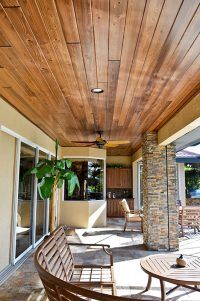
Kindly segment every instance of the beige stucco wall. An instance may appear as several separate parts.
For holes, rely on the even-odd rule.
[[[200,94],[199,94],[195,97],[177,113],[158,131],[158,143],[164,145],[166,145],[172,142],[191,131],[200,126]]]
[[[67,225],[71,227],[82,228],[101,227],[106,225],[106,203],[104,200],[92,201],[81,201],[75,200],[77,201],[61,201],[60,206],[60,222],[59,220],[60,225]]]
[[[106,150],[102,149],[95,148],[89,147],[62,147],[61,152],[61,156],[64,157],[73,157],[77,158],[78,157],[97,158],[102,159],[106,159]]]
[[[11,224],[12,210],[13,188],[13,173],[15,157],[15,138],[8,135],[6,133],[0,132],[0,247],[0,271],[4,269],[9,263],[10,251]]]
[[[131,166],[132,162],[132,157],[130,156],[107,156],[106,159],[106,164],[120,164],[124,165],[128,167],[129,166]]]

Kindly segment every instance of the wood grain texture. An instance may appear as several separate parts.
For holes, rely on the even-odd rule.
[[[157,130],[200,91],[200,0],[82,0],[0,0],[0,92],[4,99],[13,106],[52,138],[59,137],[63,146],[72,145],[71,140],[86,140],[90,141],[96,139],[96,130],[104,130],[103,138],[109,140],[129,140],[130,144],[108,149],[108,155],[129,155],[140,146],[142,133],[151,130]],[[95,87],[101,87],[105,92],[96,96],[90,91]]]

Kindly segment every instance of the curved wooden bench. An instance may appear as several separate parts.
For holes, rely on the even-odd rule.
[[[137,301],[138,299],[119,297],[115,296],[115,284],[113,276],[113,267],[112,254],[106,249],[109,245],[97,245],[85,244],[88,246],[102,247],[110,258],[110,265],[101,266],[97,265],[85,266],[75,265],[74,261],[66,236],[62,227],[60,227],[52,233],[37,250],[34,257],[34,263],[45,289],[47,295],[50,301],[61,301],[69,300],[67,301],[90,300],[97,300],[112,301],[117,300],[122,301],[133,300]],[[82,280],[79,276],[82,275],[85,267],[90,270],[96,271],[100,268],[102,272],[98,273],[101,279],[92,279],[92,273],[89,272],[89,279]],[[76,277],[77,273],[76,272],[79,268],[82,272],[78,274],[78,278]],[[107,275],[108,270],[110,276]],[[108,295],[104,292],[110,293]],[[104,275],[104,271],[106,271]]]

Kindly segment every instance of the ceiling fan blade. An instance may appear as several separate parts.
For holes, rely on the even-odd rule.
[[[114,141],[111,140],[111,141],[106,142],[110,144],[115,144],[119,145],[124,144],[128,144],[131,142],[129,141],[122,141],[124,140],[119,141],[121,140],[117,141],[118,140]]]
[[[91,144],[89,143],[95,144],[97,142],[95,141],[69,141],[72,143],[86,143]]]

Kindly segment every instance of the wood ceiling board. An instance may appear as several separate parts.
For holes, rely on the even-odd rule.
[[[111,134],[112,124],[114,112],[115,103],[117,87],[119,71],[120,69],[120,61],[109,61],[108,68],[108,81],[107,106],[107,124],[106,122],[107,127],[107,131],[108,139],[110,139]]]
[[[155,74],[151,77],[155,79],[148,84],[148,90],[143,95],[141,101],[138,100],[136,104],[133,100],[130,109],[135,111],[140,112],[144,106],[148,108],[153,104],[152,100],[159,96],[159,95],[169,80],[172,73],[179,65],[182,58],[181,55],[188,50],[188,46],[186,45],[183,46],[182,43],[185,30],[189,23],[189,27],[192,27],[190,22],[197,8],[198,4],[191,6],[189,1],[185,1],[181,7],[174,24],[163,46],[159,56],[163,59],[158,61],[155,70]],[[194,40],[191,33],[188,38],[184,39],[185,44],[191,44],[190,40]],[[130,120],[126,122],[129,123],[129,127],[132,124]],[[139,99],[136,96],[135,99]],[[148,101],[149,98],[152,101]],[[197,33],[196,29],[195,36]]]
[[[102,83],[107,83],[108,61],[108,41],[109,19],[109,2],[106,0],[92,0],[92,14],[94,30],[94,34],[95,48],[96,56],[97,74],[97,78],[98,86]]]
[[[11,47],[10,43],[8,42],[6,38],[3,34],[4,33],[0,32],[0,47]]]
[[[66,43],[80,43],[80,40],[77,26],[75,13],[74,9],[73,2],[72,0],[55,0],[59,16],[61,23],[62,28],[65,38]]]
[[[199,44],[200,12],[198,8],[200,1],[178,0],[128,0],[120,1],[64,0],[19,0],[20,7],[4,8],[0,4],[0,40],[5,47],[0,47],[0,69],[5,68],[9,75],[4,83],[0,77],[2,95],[24,115],[27,109],[27,117],[52,137],[59,136],[62,141],[62,145],[69,145],[71,140],[94,140],[98,129],[103,129],[105,138],[115,140],[131,140],[129,148],[121,148],[117,150],[123,154],[133,151],[140,146],[142,133],[151,129],[157,129],[188,101],[199,89]],[[91,87],[103,86],[105,92],[100,95],[91,93]],[[36,111],[29,110],[28,104],[35,104]],[[47,123],[40,117],[48,114]],[[116,149],[112,151],[116,154]]]
[[[55,77],[51,71],[45,56],[36,39],[23,13],[20,8],[13,9],[9,8],[5,10],[7,14],[12,21],[12,23],[19,34],[30,54],[34,59],[35,64],[39,69],[46,81],[51,92],[57,100],[55,105],[55,101],[53,101],[52,106],[54,106],[54,110],[63,112],[66,106],[66,102],[64,97],[57,82]],[[40,81],[41,84],[44,81]]]
[[[9,52],[13,51],[13,55],[8,59],[12,60],[10,59],[17,61],[17,65],[20,61],[23,67],[24,65],[26,69],[30,71],[30,69],[32,74],[31,76],[33,77],[35,73],[34,81],[36,81],[40,89],[44,90],[45,88],[46,97],[48,97],[49,101],[52,101],[52,106],[54,103],[52,96],[51,91],[50,91],[48,82],[45,79],[41,74],[40,70],[37,67],[34,60],[29,51],[24,44],[23,41],[18,33],[10,22],[7,16],[3,10],[4,9],[0,9],[0,26],[2,26],[2,29],[5,34],[7,33],[7,38],[10,42],[11,44],[15,45],[13,50],[11,48]],[[12,10],[19,11],[17,10],[19,9],[15,8]],[[8,53],[9,50],[3,49]],[[7,9],[8,11],[11,9]]]
[[[16,0],[0,0],[0,4],[1,3],[3,7],[18,7],[19,6],[19,2]]]
[[[122,101],[122,105],[119,109],[117,116],[117,121],[119,126],[123,126],[124,121],[127,116],[128,109],[132,99],[134,91],[136,87],[141,74],[148,51],[156,28],[163,5],[164,1],[155,0],[157,1],[147,1],[145,8],[144,14],[142,17],[140,27],[138,31],[139,35],[137,38],[134,54],[132,62],[129,66],[129,74],[128,74],[126,86],[123,87],[123,93],[121,96]],[[121,117],[121,122],[118,121]]]
[[[110,0],[110,10],[109,31],[109,60],[120,60],[121,58],[122,44],[123,44],[124,34],[125,25],[127,9],[127,5],[128,1],[126,0],[120,0],[122,1],[116,0]]]
[[[9,96],[9,98],[17,100],[17,108],[19,109],[23,102],[24,104],[23,108],[30,108],[31,116],[31,120],[35,121],[40,127],[41,126],[44,114],[44,108],[41,103],[37,101],[37,100],[33,95],[32,97],[26,94],[24,90],[15,80],[9,73],[8,71],[2,68],[0,70],[0,79],[1,93],[4,97]],[[49,127],[49,131],[50,133],[53,125],[53,117],[51,116],[46,116],[45,121],[45,128],[48,129]],[[8,87],[11,83],[12,87]]]
[[[106,139],[107,139],[106,133],[107,127],[107,123],[106,125],[107,119],[107,98],[108,100],[107,94],[108,92],[107,87],[107,83],[100,83],[101,86],[104,91],[104,93],[100,93],[98,96],[98,100],[96,104],[97,120],[97,129],[104,132],[105,133],[103,138]]]
[[[84,63],[86,71],[87,79],[90,91],[93,88],[97,87],[97,68],[96,63],[95,44],[94,37],[93,22],[92,18],[91,1],[89,0],[73,0],[76,16],[79,34],[81,43],[84,60]]]
[[[61,89],[64,95],[73,114],[75,119],[79,119],[82,126],[84,126],[86,118],[85,117],[85,113],[83,109],[83,102],[79,91],[78,86],[72,65],[71,59],[65,42],[63,33],[58,15],[54,1],[52,0],[45,1],[41,0],[36,0],[38,5],[39,11],[42,17],[47,31],[53,47],[56,54],[58,63],[60,68],[59,69],[60,74],[62,78],[62,82],[60,82]],[[76,109],[73,104],[73,103],[76,102]]]
[[[71,59],[74,71],[79,87],[84,106],[84,111],[87,112],[86,116],[87,122],[90,126],[94,124],[94,113],[92,109],[93,106],[90,99],[90,93],[87,91],[89,90],[87,80],[82,53],[81,46],[80,44],[68,44],[67,46]]]
[[[77,129],[77,135],[81,135],[81,133],[77,128],[81,126],[77,122],[77,112],[74,107],[71,98],[71,85],[69,90],[66,89],[66,84],[70,85],[67,80],[67,83],[64,79],[66,76],[66,74],[63,74],[63,66],[59,56],[55,49],[51,40],[40,11],[35,1],[19,0],[24,14],[27,20],[30,25],[34,35],[45,56],[52,73],[58,84],[54,84],[55,88],[57,88],[53,90],[61,95],[57,96],[54,101],[56,105],[58,101],[63,101],[66,110],[70,110],[72,114],[71,117],[71,121]],[[58,16],[54,18],[54,22],[58,22]],[[73,82],[72,88],[77,81]],[[55,37],[54,38],[54,44],[56,44]],[[73,79],[73,75],[68,77]],[[82,118],[83,114],[80,114],[80,118]],[[52,36],[54,33],[54,31],[51,31]],[[64,41],[65,47],[66,52],[66,45]],[[60,33],[60,28],[58,33]],[[68,59],[69,61],[69,54]],[[60,50],[63,51],[63,49]]]
[[[159,1],[160,6],[149,10],[149,13],[147,17],[147,24],[149,24],[149,18],[152,18],[151,13],[156,12],[155,17],[155,23],[153,23],[151,34],[150,33],[151,40],[147,43],[146,54],[143,55],[144,61],[139,67],[139,73],[135,73],[135,71],[137,68],[134,63],[131,72],[134,72],[128,83],[127,89],[122,108],[122,112],[129,112],[130,104],[131,106],[132,99],[140,97],[141,100],[143,96],[148,90],[151,82],[156,71],[157,59],[163,60],[163,58],[159,56],[161,50],[169,33],[173,23],[179,10],[182,0],[171,0],[166,2],[161,7],[161,1]],[[119,125],[123,126],[125,123],[128,114],[121,113],[119,121]],[[136,63],[141,61],[140,57],[141,53],[140,41],[137,49],[139,54],[135,61]],[[145,28],[142,28],[141,34],[145,37],[146,30],[148,30],[145,25]],[[155,56],[157,58],[155,61]],[[155,10],[158,9],[158,11]]]
[[[121,57],[121,61],[117,88],[115,104],[114,108],[113,123],[113,127],[117,123],[120,115],[127,84],[130,74],[131,66],[137,43],[139,33],[146,3],[146,0],[139,0],[141,1],[133,0],[129,0],[127,10],[126,22],[124,35],[122,52]]]
[[[143,98],[135,106],[137,110],[140,105],[138,112],[142,111],[141,115],[138,116],[144,121],[148,110],[156,105],[156,101],[157,102],[162,105],[163,102],[168,101],[168,96],[170,92],[176,85],[191,64],[198,54],[199,52],[198,42],[191,48],[191,44],[195,41],[198,32],[197,28],[200,28],[200,18],[197,18],[198,14],[195,14],[193,19],[193,15],[198,6],[194,4],[193,10],[190,10],[188,6],[185,5],[180,8],[184,11],[181,13],[182,17],[185,13],[185,19],[188,21],[184,25],[190,24],[185,32],[178,30],[176,39],[171,44],[171,48],[167,47],[162,48],[166,52],[161,65],[159,70],[155,71],[156,75],[152,81],[151,90],[149,86],[149,93],[143,96]],[[175,22],[165,44],[168,44],[168,39],[171,39],[171,32],[174,37],[174,27],[178,29]],[[186,60],[183,58],[187,55],[188,61],[187,66],[182,67],[181,61],[184,59],[184,64]],[[133,116],[128,126],[131,127],[135,124],[135,119]],[[163,94],[167,87],[167,92],[164,96]],[[179,24],[180,20],[179,17],[177,17]],[[170,49],[167,53],[165,49]],[[194,53],[190,53],[190,48],[192,51]],[[159,99],[164,99],[160,102]],[[192,26],[194,22],[195,26]],[[185,12],[188,11],[188,14]],[[133,103],[132,106],[133,109]]]
[[[169,101],[169,105],[164,111],[160,108],[158,103],[155,108],[157,112],[155,120],[150,126],[150,130],[158,129],[161,122],[165,122],[169,119],[165,117],[167,116],[171,116],[170,117],[181,107],[181,103],[185,104],[187,101],[187,94],[190,100],[190,96],[191,90],[194,95],[200,90],[199,80],[200,72],[200,56],[198,56],[196,60],[193,63],[187,70],[187,78],[186,76],[181,79],[175,86],[174,84],[174,89],[172,89],[168,96]],[[195,82],[194,80],[194,74],[196,74]]]

